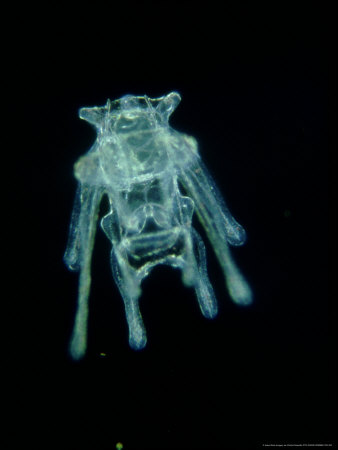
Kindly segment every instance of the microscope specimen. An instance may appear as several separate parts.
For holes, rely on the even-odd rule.
[[[183,285],[194,288],[202,314],[207,318],[214,318],[217,313],[217,301],[207,273],[205,246],[200,236],[192,226],[192,217],[195,212],[203,226],[223,270],[229,294],[232,300],[239,305],[249,305],[252,301],[252,291],[233,261],[228,245],[239,246],[245,242],[245,231],[230,214],[218,189],[200,158],[196,140],[171,128],[167,120],[182,98],[176,91],[159,98],[128,95],[114,101],[108,100],[105,106],[80,108],[79,116],[94,126],[97,132],[97,138],[91,149],[75,163],[74,172],[78,185],[72,216],[68,243],[64,259],[69,269],[79,271],[79,289],[77,310],[70,348],[70,355],[75,359],[80,359],[85,354],[87,342],[88,303],[91,280],[91,260],[97,226],[99,205],[104,194],[109,198],[110,211],[101,220],[101,227],[112,244],[111,261],[113,276],[123,298],[129,330],[129,345],[136,350],[142,349],[148,340],[139,307],[142,281],[156,265],[165,264],[181,270]]]

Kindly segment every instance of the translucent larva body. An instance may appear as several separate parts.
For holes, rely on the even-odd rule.
[[[201,311],[206,318],[213,318],[217,313],[217,304],[213,289],[207,275],[205,248],[201,238],[192,226],[192,214],[196,212],[214,249],[224,273],[230,296],[234,302],[244,305],[251,303],[252,299],[251,291],[232,259],[228,245],[242,245],[246,239],[244,230],[231,215],[211,177],[199,157],[196,140],[172,129],[168,123],[169,117],[180,101],[179,93],[173,92],[157,99],[127,95],[113,102],[108,101],[104,107],[82,108],[79,113],[80,117],[96,127],[97,138],[92,148],[76,162],[74,172],[79,184],[72,216],[68,246],[65,255],[65,262],[70,269],[80,271],[78,307],[70,350],[73,358],[78,359],[84,355],[86,348],[91,257],[97,225],[99,205],[104,194],[109,197],[110,211],[101,221],[101,227],[112,244],[111,264],[114,278],[124,301],[129,330],[129,343],[132,348],[141,350],[146,344],[146,334],[139,308],[142,281],[157,264],[165,264],[181,269],[183,283],[194,288]],[[186,195],[181,194],[180,185],[184,187]]]

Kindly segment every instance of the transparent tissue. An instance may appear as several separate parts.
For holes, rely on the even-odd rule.
[[[113,276],[123,298],[129,330],[129,342],[131,347],[138,350],[143,348],[148,340],[139,307],[142,281],[157,264],[164,264],[181,269],[183,284],[194,288],[202,314],[209,319],[217,315],[217,302],[207,272],[205,246],[200,236],[192,226],[192,216],[195,211],[203,226],[223,270],[230,297],[236,304],[247,305],[253,300],[251,290],[232,259],[228,244],[239,246],[245,242],[245,231],[230,214],[219,191],[199,156],[196,139],[171,129],[168,123],[169,117],[180,101],[180,94],[173,92],[165,96],[156,98],[127,95],[102,107],[81,108],[78,115],[96,128],[97,138],[92,148],[75,163],[74,171],[78,186],[72,216],[68,243],[64,259],[69,269],[80,271],[78,303],[70,349],[73,359],[80,359],[86,351],[89,291],[91,282],[90,268],[100,203],[103,195],[108,195],[110,210],[101,220],[101,227],[112,244],[111,261]],[[181,186],[187,194],[182,195]]]

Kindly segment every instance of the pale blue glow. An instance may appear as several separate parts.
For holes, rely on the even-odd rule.
[[[92,253],[97,225],[99,205],[104,194],[109,197],[110,211],[101,221],[101,227],[112,244],[111,262],[113,275],[124,301],[129,331],[129,343],[132,348],[141,349],[146,345],[147,339],[138,301],[141,294],[141,283],[155,265],[164,264],[181,269],[183,283],[194,288],[201,311],[206,318],[213,318],[217,313],[217,302],[207,273],[205,247],[203,241],[192,225],[192,214],[196,212],[213,247],[224,273],[230,296],[235,303],[246,305],[252,302],[252,292],[232,259],[228,244],[239,246],[245,242],[245,231],[232,217],[210,175],[200,159],[196,140],[171,128],[168,123],[169,117],[180,101],[180,94],[173,92],[157,99],[127,95],[102,107],[82,108],[79,113],[80,117],[96,127],[97,138],[92,148],[75,163],[74,171],[78,186],[72,217],[68,244],[64,259],[69,268],[80,272],[78,305],[70,350],[72,357],[79,360],[86,350],[89,293],[91,280],[90,270]],[[187,195],[181,194],[180,185],[184,187]]]

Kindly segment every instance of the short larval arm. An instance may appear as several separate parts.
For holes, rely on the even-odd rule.
[[[180,172],[179,176],[179,180],[190,197],[194,200],[196,212],[208,236],[223,270],[230,295],[234,302],[240,304],[249,304],[252,300],[252,294],[249,287],[233,261],[227,241],[232,245],[240,245],[244,243],[245,239],[245,231],[235,220],[230,214],[220,193],[203,163],[197,156],[191,163]]]

